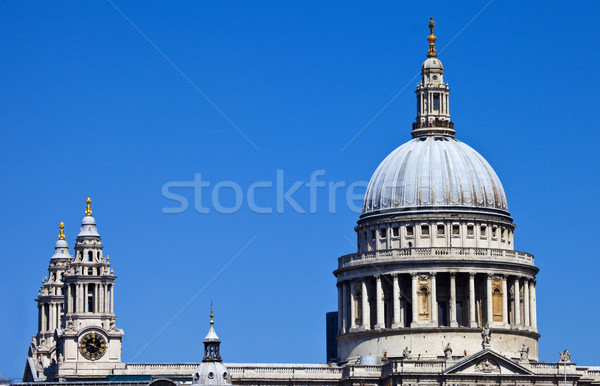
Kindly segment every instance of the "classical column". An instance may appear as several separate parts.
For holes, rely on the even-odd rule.
[[[531,326],[530,325],[530,311],[529,284],[529,280],[525,278],[523,285],[523,290],[524,294],[523,298],[524,316],[523,314],[524,320],[524,325],[527,327]]]
[[[431,273],[430,277],[431,287],[431,322],[434,326],[438,326],[438,311],[437,294],[436,277],[436,273],[434,272],[435,273]]]
[[[503,321],[506,325],[507,324],[509,323],[508,316],[508,296],[507,279],[505,275],[503,275],[502,278],[502,284],[503,304]]]
[[[392,274],[393,284],[393,292],[392,296],[393,304],[393,315],[392,328],[397,328],[401,326],[400,301],[401,303],[400,294],[400,289],[399,285],[398,274]]]
[[[458,327],[456,311],[456,273],[452,272],[450,275],[450,327]]]
[[[337,283],[338,295],[338,310],[337,314],[338,318],[338,334],[339,336],[342,332],[343,308],[343,285],[342,281]]]
[[[362,278],[361,288],[362,312],[362,329],[371,329],[370,313],[370,309],[368,297],[367,282],[367,277]]]
[[[55,327],[54,325],[55,323],[55,308],[53,303],[50,303],[49,306],[49,331],[54,331]]]
[[[477,327],[477,322],[475,316],[475,285],[474,283],[475,273],[469,273],[469,326],[472,327]]]
[[[492,303],[492,278],[491,274],[487,273],[486,288],[486,322],[490,324],[490,326],[493,320]]]
[[[514,305],[515,309],[514,316],[515,314],[514,323],[517,326],[521,324],[520,317],[520,290],[519,285],[520,287],[519,278],[515,276],[514,283]]]
[[[351,331],[355,330],[357,326],[356,323],[356,313],[357,315],[356,308],[355,286],[355,281],[353,280],[349,282],[350,302],[350,331]]]
[[[376,309],[376,322],[375,329],[381,329],[385,328],[384,311],[384,297],[382,283],[380,275],[376,275],[376,297],[375,301]]]
[[[530,295],[531,301],[530,299],[531,317],[531,326],[535,329],[537,329],[537,317],[536,302],[536,298],[535,281],[531,280],[529,284],[530,286]]]
[[[114,313],[114,285],[111,286],[110,297],[110,312],[113,313]]]
[[[411,326],[416,325],[418,322],[418,308],[417,301],[418,303],[417,294],[417,274],[412,273],[412,292],[411,296],[412,306],[412,321]]]
[[[339,324],[340,328],[339,334],[347,333],[348,327],[348,290],[349,282],[341,282],[342,292],[342,301],[341,314],[337,317],[341,319],[341,323]]]

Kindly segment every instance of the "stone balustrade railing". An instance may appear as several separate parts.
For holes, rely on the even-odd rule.
[[[238,363],[230,364],[224,363],[234,378],[286,378],[299,379],[312,378],[316,377],[320,379],[340,379],[342,369],[334,365],[334,366],[323,364],[250,364]],[[191,379],[193,373],[200,363],[128,363],[124,370],[115,372],[124,375],[141,373],[150,375],[161,374],[184,375],[189,375]]]
[[[225,364],[234,378],[278,378],[301,379],[310,379],[314,378],[336,380],[341,377],[342,371],[340,367],[322,364],[237,364]]]
[[[521,263],[522,264],[534,265],[534,256],[528,253],[511,250],[486,248],[452,247],[428,247],[426,248],[408,248],[390,249],[357,253],[345,255],[338,258],[338,268],[345,268],[359,265],[393,261],[412,260],[416,259],[423,260],[454,259],[467,260],[505,261]]]

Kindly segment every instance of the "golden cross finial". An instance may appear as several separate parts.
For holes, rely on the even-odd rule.
[[[435,23],[432,16],[430,19],[429,27],[430,31],[430,35],[427,38],[427,39],[429,43],[428,57],[437,57],[437,51],[436,53],[435,43],[437,39],[435,35],[434,36],[433,31],[435,24]]]
[[[211,311],[210,315],[211,321],[212,323],[214,315],[213,312],[213,303],[211,299]]]
[[[64,224],[65,223],[61,222],[59,224],[60,231],[59,232],[58,239],[61,240],[65,240],[64,228]]]
[[[91,205],[90,207],[91,201],[90,197],[89,196],[86,200],[86,205],[87,203],[85,214],[87,216],[91,216],[92,214]]]

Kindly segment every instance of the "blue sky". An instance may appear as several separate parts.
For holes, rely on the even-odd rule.
[[[356,214],[344,205],[344,190],[338,191],[336,213],[330,213],[327,189],[318,189],[315,213],[310,213],[309,189],[301,188],[293,197],[308,213],[300,214],[285,203],[283,213],[257,214],[244,205],[234,214],[195,212],[191,189],[177,190],[190,201],[190,208],[181,214],[164,214],[163,209],[178,205],[162,196],[163,185],[172,181],[192,181],[197,173],[212,184],[231,180],[245,192],[255,181],[276,181],[280,169],[286,190],[296,181],[307,181],[315,170],[325,170],[320,181],[349,183],[367,180],[384,157],[408,139],[415,113],[414,78],[426,56],[429,16],[435,16],[438,50],[450,43],[440,55],[452,90],[450,107],[458,138],[476,149],[490,162],[502,180],[516,225],[515,248],[535,255],[540,271],[537,288],[541,360],[554,361],[566,346],[577,364],[599,364],[598,331],[598,281],[599,153],[597,149],[599,85],[596,21],[600,15],[598,2],[422,2],[414,5],[395,2],[136,2],[119,0],[90,2],[61,1],[31,2],[0,1],[1,90],[0,111],[2,179],[0,244],[4,246],[0,309],[0,377],[21,377],[28,344],[37,327],[35,298],[52,252],[60,221],[65,221],[67,240],[72,247],[89,195],[105,248],[118,276],[116,291],[117,326],[125,330],[123,360],[141,362],[192,362],[201,360],[201,342],[207,330],[210,300],[214,300],[217,331],[223,341],[222,354],[227,362],[325,362],[325,313],[337,309],[334,271],[339,256],[353,251]],[[276,208],[274,189],[257,190],[256,202],[262,206]],[[222,205],[234,206],[232,190],[222,189]],[[195,297],[191,305],[154,340],[161,329]],[[203,197],[210,204],[210,187]],[[137,26],[137,31],[115,7]]]

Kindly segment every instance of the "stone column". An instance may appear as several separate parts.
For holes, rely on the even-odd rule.
[[[537,319],[536,300],[536,296],[535,281],[531,280],[529,284],[530,286],[530,295],[531,299],[530,303],[531,311],[531,326],[535,329],[537,329]]]
[[[362,279],[361,288],[362,310],[362,329],[367,329],[367,330],[371,328],[370,313],[370,307],[368,299],[367,279],[366,277]]]
[[[504,274],[504,276],[502,276],[502,284],[503,304],[503,321],[506,325],[507,324],[509,323],[508,316],[508,297],[507,278]]]
[[[48,319],[49,317],[49,324],[48,322],[49,327],[49,331],[54,331],[55,327],[54,325],[55,323],[55,308],[53,303],[50,303],[49,306],[49,314]]]
[[[492,299],[492,278],[491,274],[487,273],[486,288],[486,323],[492,324],[493,320]]]
[[[398,277],[398,274],[392,274],[393,282],[393,292],[392,296],[393,304],[393,315],[392,328],[397,328],[401,326],[401,320],[402,322],[400,311],[400,304],[401,300],[400,295],[400,289]]]
[[[469,326],[472,327],[477,327],[477,323],[475,315],[475,285],[474,283],[475,273],[469,273]]]
[[[83,296],[83,285],[80,283],[78,283],[76,289],[78,300],[78,306],[77,304],[78,312],[80,312],[80,313],[84,312],[84,308],[83,301],[84,303]]]
[[[438,326],[438,305],[437,298],[436,277],[436,273],[434,272],[435,273],[431,273],[430,277],[431,289],[431,322],[434,326]]]
[[[417,325],[418,321],[418,306],[417,301],[418,303],[417,292],[417,274],[412,273],[412,292],[411,296],[412,302],[412,321],[411,326],[413,326]]]
[[[113,313],[114,313],[114,285],[111,286],[110,297],[110,312]]]
[[[356,322],[356,315],[357,313],[356,308],[355,287],[355,282],[354,280],[349,282],[350,302],[350,331],[354,331],[357,327]]]
[[[452,272],[450,275],[450,327],[458,327],[456,311],[456,273]]]
[[[338,315],[338,318],[341,318],[341,321],[339,334],[347,333],[348,331],[348,289],[349,283],[345,281],[341,283],[342,289],[342,302],[341,315]]]
[[[338,310],[337,314],[338,318],[338,334],[339,336],[342,332],[343,308],[343,285],[342,281],[337,283],[338,295]]]
[[[375,301],[376,309],[376,320],[375,329],[381,329],[385,328],[384,311],[384,296],[382,284],[381,277],[380,275],[376,275],[376,293],[375,297],[376,297]]]
[[[524,325],[527,327],[531,326],[530,325],[530,312],[529,283],[528,279],[525,279],[523,285],[524,297],[523,295],[524,316],[523,314],[524,320]]]
[[[514,305],[515,309],[514,316],[514,324],[517,326],[521,324],[520,317],[520,290],[519,285],[520,287],[519,278],[515,276],[514,283]]]

